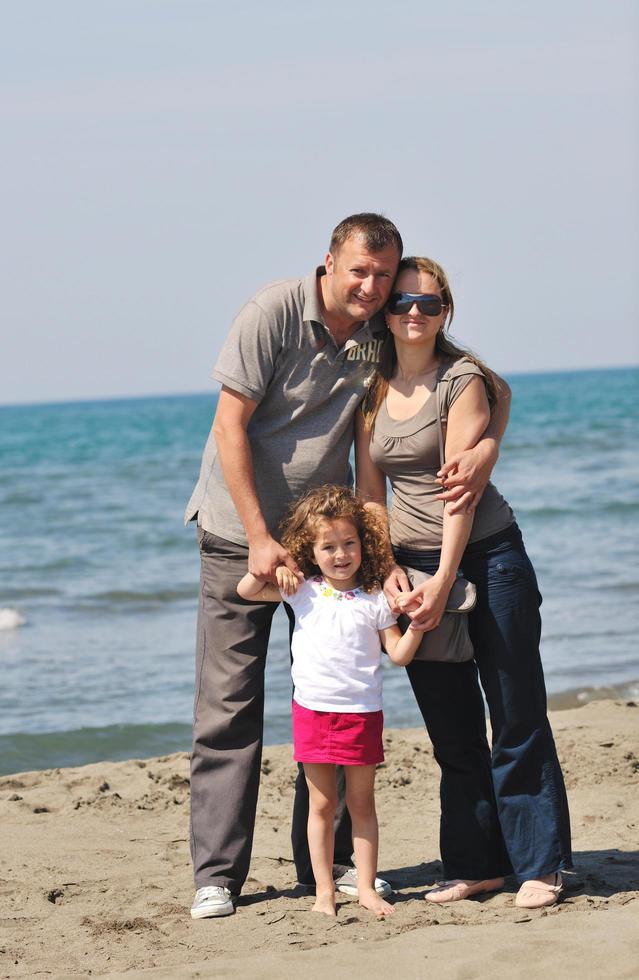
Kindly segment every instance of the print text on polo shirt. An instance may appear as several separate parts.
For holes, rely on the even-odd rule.
[[[382,344],[382,340],[378,339],[372,339],[364,343],[351,348],[346,355],[346,359],[350,361],[356,361],[379,362]]]

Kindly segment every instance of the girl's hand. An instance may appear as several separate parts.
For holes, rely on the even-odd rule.
[[[451,585],[447,580],[440,579],[436,575],[412,591],[401,595],[397,597],[397,604],[401,612],[405,613],[410,617],[412,627],[421,631],[430,631],[438,626],[443,616]]]
[[[303,574],[300,572],[296,574],[286,566],[281,565],[276,568],[275,573],[278,588],[282,596],[288,596],[294,594],[303,580]]]

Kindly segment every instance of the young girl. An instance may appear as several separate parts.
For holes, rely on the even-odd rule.
[[[305,575],[298,578],[284,565],[276,570],[277,588],[247,573],[237,587],[241,597],[265,602],[286,599],[296,615],[292,643],[294,695],[293,706],[294,760],[302,762],[309,790],[308,840],[316,886],[315,911],[335,916],[335,890],[332,873],[334,841],[333,822],[337,802],[335,765],[345,766],[346,800],[352,821],[354,856],[357,870],[359,904],[384,917],[395,910],[374,891],[378,849],[378,828],[374,802],[375,768],[384,758],[382,743],[381,660],[382,643],[395,665],[407,665],[413,658],[423,634],[410,628],[403,636],[380,588],[390,559],[384,532],[371,512],[347,488],[329,485],[310,491],[293,506],[285,523],[282,541]]]

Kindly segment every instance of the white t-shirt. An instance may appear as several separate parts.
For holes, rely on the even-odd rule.
[[[397,621],[389,607],[383,592],[368,593],[360,588],[345,592],[334,589],[319,575],[305,581],[294,595],[285,598],[295,613],[295,624],[292,642],[294,697],[298,704],[311,710],[353,713],[379,711],[382,706],[381,647],[378,631],[389,627]]]

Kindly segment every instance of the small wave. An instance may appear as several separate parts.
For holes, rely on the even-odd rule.
[[[4,507],[13,506],[15,505],[21,508],[33,504],[41,503],[41,497],[37,495],[18,491],[11,491],[5,495],[1,502]]]
[[[576,643],[582,641],[590,641],[597,637],[601,638],[605,641],[612,640],[619,637],[624,638],[632,637],[634,632],[630,629],[621,629],[617,630],[606,627],[600,629],[595,628],[581,632],[544,632],[542,638],[542,643],[560,643],[564,642]]]
[[[191,728],[188,724],[167,722],[159,724],[116,724],[99,728],[83,728],[74,730],[43,733],[16,733],[0,735],[0,776],[18,772],[84,765],[105,760],[118,761],[134,758],[144,758],[189,750],[191,741]]]
[[[532,506],[528,507],[525,503],[519,502],[517,506],[517,512],[525,515],[529,518],[533,517],[538,518],[549,518],[562,517],[573,512],[572,507],[553,507],[549,506],[543,507]]]
[[[47,587],[37,588],[39,587],[9,587],[2,589],[2,594],[5,599],[11,599],[20,600],[58,595],[61,593],[58,589]]]
[[[37,571],[39,574],[66,570],[71,569],[76,570],[88,567],[90,563],[86,557],[77,555],[79,556],[69,556],[60,558],[41,565],[36,565],[28,566],[22,571]]]
[[[582,706],[592,701],[603,700],[631,701],[636,703],[639,699],[639,682],[638,680],[607,686],[590,686],[570,689],[565,691],[549,694],[548,701],[551,710],[563,710]]]
[[[93,594],[87,597],[87,601],[102,604],[127,605],[138,607],[157,606],[197,598],[197,585],[190,585],[182,588],[170,589],[161,589],[153,591],[110,590]]]
[[[4,608],[0,608],[0,631],[7,631],[15,629],[25,624],[26,620],[17,609],[6,607]]]
[[[632,500],[611,500],[603,506],[595,508],[593,506],[593,510],[599,510],[604,513],[633,514],[639,510],[639,502]]]
[[[633,594],[639,591],[639,582],[635,581],[610,582],[606,583],[593,581],[592,583],[587,583],[587,588],[598,591],[610,591],[616,593],[628,593]]]
[[[527,505],[522,500],[517,503],[517,513],[524,514],[527,518],[544,519],[551,519],[562,518],[568,515],[575,515],[581,518],[587,515],[597,515],[602,517],[606,515],[632,515],[639,510],[639,503],[632,501],[611,500],[607,502],[595,501],[580,501],[564,505],[560,507],[554,506],[545,506]]]

